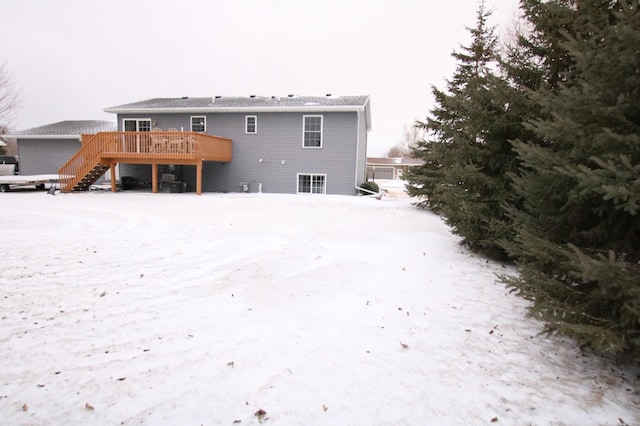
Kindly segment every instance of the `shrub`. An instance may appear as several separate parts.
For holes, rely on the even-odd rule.
[[[377,183],[370,181],[369,181],[362,183],[360,186],[360,188],[364,189],[377,193],[379,192],[379,187]],[[371,195],[369,192],[361,191],[360,192],[361,195]]]

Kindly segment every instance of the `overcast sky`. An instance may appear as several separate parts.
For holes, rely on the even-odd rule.
[[[300,0],[112,0],[108,1],[74,0],[0,0],[1,31],[0,62],[4,61],[21,93],[21,105],[12,122],[11,130],[19,130],[64,120],[99,119],[115,120],[115,115],[103,113],[102,108],[157,97],[204,96],[297,95],[371,95],[372,130],[369,136],[369,155],[382,155],[402,138],[403,126],[425,117],[432,106],[431,85],[443,87],[445,79],[450,78],[455,67],[451,52],[470,41],[466,27],[474,27],[479,0],[326,0],[311,2]],[[518,0],[486,0],[487,7],[495,10],[491,22],[501,28],[509,27],[517,13]]]

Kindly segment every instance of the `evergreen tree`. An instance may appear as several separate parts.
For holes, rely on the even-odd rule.
[[[433,88],[436,107],[432,109],[426,121],[416,124],[425,130],[426,138],[418,143],[412,152],[413,156],[424,160],[424,165],[415,168],[407,175],[409,195],[417,199],[420,206],[429,208],[442,214],[454,233],[463,238],[463,243],[473,249],[498,258],[505,257],[505,252],[498,242],[511,234],[508,219],[502,206],[511,196],[510,183],[507,173],[517,170],[516,156],[509,141],[521,135],[523,129],[521,112],[517,102],[510,102],[513,90],[495,71],[498,67],[498,40],[487,21],[491,14],[481,0],[477,15],[476,27],[469,29],[472,40],[470,45],[452,54],[458,64],[452,79],[447,82],[447,92]]]
[[[584,344],[604,353],[627,354],[640,358],[640,184],[640,18],[637,1],[632,5],[624,1],[598,0],[551,1],[547,2],[523,0],[521,4],[534,30],[525,43],[521,38],[519,61],[511,61],[510,75],[521,84],[538,85],[530,96],[532,109],[539,116],[529,124],[536,137],[513,142],[523,167],[513,177],[514,189],[522,203],[508,209],[517,228],[515,243],[506,242],[504,246],[518,260],[520,276],[506,281],[534,301],[533,311],[547,322],[549,331],[559,331],[577,338]]]

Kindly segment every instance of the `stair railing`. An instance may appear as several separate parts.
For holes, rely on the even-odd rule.
[[[71,192],[76,185],[95,167],[100,163],[102,153],[108,150],[109,142],[101,133],[93,135],[82,135],[82,146],[71,158],[66,164],[62,166],[58,172],[61,192]]]

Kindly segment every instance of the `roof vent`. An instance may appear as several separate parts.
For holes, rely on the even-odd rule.
[[[332,95],[333,94],[329,93],[325,95],[328,97],[331,97]]]
[[[217,95],[216,94],[215,99],[219,99],[223,96],[220,95]]]
[[[289,99],[290,98],[294,97],[294,95],[292,94],[288,94]]]
[[[257,96],[255,95],[250,95],[250,98],[254,98]]]
[[[180,99],[187,99],[190,97],[186,96],[184,96]]]

